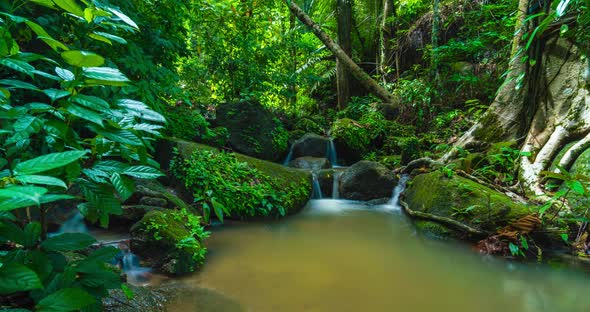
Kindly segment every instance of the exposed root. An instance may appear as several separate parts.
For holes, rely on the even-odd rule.
[[[497,185],[489,183],[485,181],[467,173],[465,171],[459,170],[455,172],[460,176],[471,180],[479,184],[484,185],[490,188],[506,195],[512,199],[512,200],[523,204],[527,204],[527,202],[524,198],[507,188],[500,185]]]
[[[559,162],[559,166],[567,170],[569,170],[577,159],[586,149],[590,148],[590,132],[584,138],[571,147],[567,151],[564,155]],[[555,172],[559,173],[559,169],[556,167]]]
[[[489,233],[482,231],[447,217],[443,217],[410,209],[408,205],[404,201],[400,200],[400,205],[403,209],[406,214],[413,218],[426,220],[433,221],[466,233],[472,236],[476,236],[483,237],[489,235]]]

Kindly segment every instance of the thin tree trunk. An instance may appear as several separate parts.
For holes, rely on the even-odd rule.
[[[315,24],[311,18],[292,0],[287,0],[287,4],[292,13],[304,24],[310,28],[314,33],[326,46],[335,56],[366,89],[382,100],[387,104],[396,107],[400,104],[393,95],[380,85],[373,79],[348,56],[321,28],[319,25]]]
[[[384,82],[388,81],[387,80],[388,69],[391,65],[390,62],[393,52],[392,43],[395,33],[395,22],[390,21],[389,18],[395,16],[395,0],[384,0],[380,26],[380,37],[378,59],[378,70],[381,75]]]
[[[438,58],[438,54],[437,49],[439,45],[440,27],[440,0],[433,0],[433,12],[432,23],[431,42],[432,46],[431,57],[431,67],[433,74],[435,85],[437,85],[439,77],[438,62],[439,64]]]
[[[297,100],[297,89],[296,78],[295,78],[298,66],[297,61],[297,48],[294,42],[296,39],[296,32],[295,34],[296,23],[295,16],[291,15],[289,21],[289,27],[291,35],[291,46],[290,50],[291,64],[291,70],[292,80],[289,86],[290,95],[289,100],[289,104],[290,102],[292,108],[294,108],[296,104]]]
[[[349,57],[352,55],[351,30],[352,22],[352,7],[351,0],[337,0],[337,13],[338,35],[338,43],[345,54]],[[337,76],[338,108],[339,110],[345,108],[350,100],[350,73],[340,59],[337,59]]]

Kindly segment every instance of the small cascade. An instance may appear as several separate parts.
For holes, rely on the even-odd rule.
[[[293,150],[294,144],[292,144],[289,150],[289,152],[286,158],[283,163],[284,166],[288,166],[292,159],[293,154]]]
[[[312,198],[315,199],[322,199],[323,197],[323,196],[319,182],[318,177],[316,173],[314,173],[312,174],[313,178],[312,187],[313,185],[312,194]]]
[[[142,267],[139,260],[138,256],[132,253],[129,249],[125,244],[119,244],[118,248],[119,247],[122,251],[122,257],[120,261],[121,268],[127,276],[128,282],[137,285],[146,284],[149,282],[151,275],[151,269],[146,267]]]
[[[407,175],[402,175],[393,191],[392,196],[388,204],[394,207],[396,211],[397,210],[401,210],[401,206],[399,204],[399,200],[400,196],[405,190],[408,179],[409,181],[409,176]]]
[[[79,212],[76,213],[76,214],[62,224],[56,234],[67,233],[87,233],[88,231],[87,227],[84,221],[84,216]]]
[[[339,191],[340,177],[342,173],[343,172],[334,172],[333,177],[332,197],[334,199],[339,199]]]
[[[335,146],[334,141],[333,139],[330,139],[328,143],[327,149],[327,153],[326,157],[331,163],[333,168],[334,167],[338,167],[337,160],[337,155]]]

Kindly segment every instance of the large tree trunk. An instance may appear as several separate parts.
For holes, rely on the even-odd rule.
[[[287,0],[287,4],[292,13],[303,23],[311,29],[314,33],[359,82],[362,85],[369,91],[386,103],[396,108],[399,104],[395,97],[373,79],[348,56],[321,28],[321,27],[314,23],[308,15],[292,0]]]
[[[338,0],[337,5],[338,43],[345,54],[350,57],[352,54],[351,29],[352,25],[352,5],[351,0]],[[338,103],[338,109],[342,109],[345,108],[350,100],[350,87],[351,83],[350,78],[350,74],[345,66],[340,59],[337,59],[337,81]]]
[[[384,82],[388,81],[388,76],[389,68],[391,68],[392,62],[392,55],[394,53],[392,45],[392,41],[395,35],[395,22],[391,21],[391,17],[395,17],[396,12],[395,7],[395,0],[383,0],[383,8],[380,25],[379,38],[379,44],[377,62],[377,68]],[[399,68],[396,68],[396,73],[398,72]]]
[[[586,87],[585,73],[587,66],[582,58],[582,51],[571,42],[564,38],[540,39],[532,45],[528,55],[537,62],[534,66],[528,66],[529,62],[523,62],[523,35],[528,30],[524,23],[529,1],[521,0],[519,7],[519,23],[512,50],[513,58],[507,80],[500,89],[496,98],[480,121],[469,130],[454,146],[464,148],[475,142],[494,142],[515,140],[521,143],[521,150],[532,156],[522,156],[519,165],[519,173],[524,191],[535,198],[542,200],[547,199],[542,183],[542,172],[549,169],[552,162],[560,150],[566,143],[579,138],[584,138],[565,152],[565,156],[556,160],[567,169],[582,151],[590,145],[590,93]],[[454,156],[452,151],[442,158],[445,162]],[[518,81],[523,75],[525,79]]]

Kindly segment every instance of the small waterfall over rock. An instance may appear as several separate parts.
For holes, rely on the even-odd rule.
[[[331,137],[328,143],[327,152],[326,158],[331,162],[333,168],[334,167],[338,167],[337,160],[337,155],[335,146],[334,141]]]
[[[77,213],[63,223],[56,234],[67,233],[87,233],[88,231],[87,227],[84,221],[84,216],[79,212],[77,212]]]
[[[340,178],[342,174],[342,172],[334,172],[333,177],[332,196],[333,199],[339,199],[339,190]]]
[[[399,204],[399,199],[401,194],[405,191],[407,182],[409,180],[409,176],[407,175],[402,175],[392,193],[392,196],[388,204],[391,208],[390,209],[392,210],[399,211],[401,210],[401,206]]]
[[[121,268],[126,275],[129,282],[136,285],[148,284],[151,276],[151,269],[140,265],[139,257],[130,251],[127,245],[123,244],[119,244],[118,248],[122,250],[122,257],[120,261]]]
[[[313,187],[312,192],[312,198],[315,199],[321,199],[324,197],[323,196],[318,178],[318,174],[315,172],[312,173],[313,178],[312,187]]]
[[[284,166],[288,166],[292,159],[293,153],[293,151],[295,144],[292,144],[289,150],[289,152],[286,158],[283,163]]]

